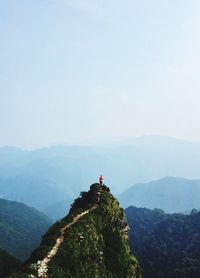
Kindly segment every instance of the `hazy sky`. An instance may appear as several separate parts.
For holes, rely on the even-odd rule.
[[[26,147],[35,147],[60,143],[70,143],[101,136],[135,136],[147,134],[161,134],[200,141],[200,2],[193,0],[98,0],[1,0],[0,5],[0,145],[14,145]]]

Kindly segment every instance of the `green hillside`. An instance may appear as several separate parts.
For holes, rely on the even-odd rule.
[[[131,245],[141,265],[142,273],[143,278],[200,278],[200,213],[195,210],[192,211],[191,215],[175,214],[167,214],[162,211],[157,209],[151,210],[143,208],[129,207],[125,211],[130,228],[130,237]]]
[[[0,247],[21,260],[25,260],[39,244],[42,236],[47,230],[51,224],[51,220],[42,213],[21,203],[17,202],[0,199]]]
[[[2,278],[6,277],[12,273],[18,270],[21,264],[20,260],[19,260],[8,253],[4,250],[0,249],[0,277]]]
[[[53,225],[45,235],[40,246],[32,255],[20,273],[14,275],[11,277],[27,277],[31,274],[35,277],[45,277],[54,278],[81,277],[96,278],[108,277],[112,278],[116,277],[123,278],[137,278],[141,277],[138,263],[136,259],[131,253],[128,242],[128,227],[124,215],[123,209],[120,208],[117,200],[111,194],[106,186],[101,187],[97,184],[93,184],[88,192],[82,192],[80,197],[76,199],[70,211],[69,215]]]

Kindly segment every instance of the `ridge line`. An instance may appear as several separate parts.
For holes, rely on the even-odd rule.
[[[75,223],[82,217],[98,207],[98,203],[91,208],[85,211],[84,211],[73,218],[73,220],[62,228],[60,230],[60,236],[57,238],[56,242],[52,248],[44,258],[43,260],[39,260],[37,263],[38,267],[38,277],[44,278],[48,278],[48,265],[52,258],[56,255],[58,250],[60,246],[64,240],[64,235],[66,230]]]

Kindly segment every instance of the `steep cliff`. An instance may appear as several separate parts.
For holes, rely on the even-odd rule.
[[[136,259],[132,254],[129,247],[128,238],[128,227],[123,210],[119,206],[119,202],[112,196],[108,187],[104,186],[100,187],[99,184],[93,184],[88,192],[82,192],[79,198],[75,200],[68,216],[64,218],[60,221],[55,223],[44,236],[40,246],[34,252],[19,273],[11,276],[16,278],[21,277],[39,277],[48,278],[85,277],[91,278],[98,277],[104,277],[137,278],[141,277],[138,263]]]

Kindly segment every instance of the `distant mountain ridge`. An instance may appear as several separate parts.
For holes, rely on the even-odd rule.
[[[63,200],[51,206],[47,207],[44,211],[45,214],[50,216],[52,220],[56,221],[57,220],[63,218],[69,211],[70,207],[73,202],[73,200]]]
[[[170,177],[166,177],[159,180],[152,181],[148,183],[143,183],[137,184],[133,186],[129,189],[123,193],[119,195],[119,200],[121,205],[125,208],[131,206],[142,207],[151,209],[158,208],[170,213],[177,212],[181,212],[190,211],[194,208],[199,209],[200,207],[200,180],[190,180],[182,178]]]
[[[0,196],[6,199],[19,201],[43,211],[65,200],[67,204],[76,197],[79,192],[85,190],[88,184],[90,184],[101,174],[105,175],[107,183],[111,185],[113,194],[118,194],[126,190],[132,185],[139,182],[148,182],[152,180],[160,179],[164,176],[172,176],[183,177],[193,179],[200,179],[200,173],[199,169],[200,161],[200,142],[192,142],[161,136],[145,136],[143,137],[122,139],[107,143],[105,141],[98,145],[78,146],[57,146],[29,151],[24,151],[17,148],[0,148]],[[49,193],[44,197],[44,191]],[[31,194],[35,198],[30,198]]]

